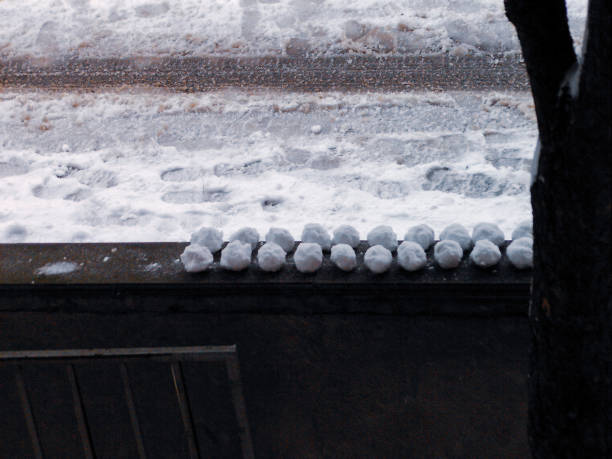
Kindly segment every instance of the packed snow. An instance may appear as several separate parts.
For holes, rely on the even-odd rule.
[[[353,226],[362,236],[378,225],[387,224],[400,235],[413,225],[425,222],[438,233],[452,220],[470,227],[481,221],[493,221],[508,235],[522,221],[531,219],[529,188],[530,163],[537,132],[531,97],[526,93],[471,92],[378,94],[251,92],[232,90],[195,94],[177,94],[164,91],[115,91],[58,93],[6,90],[0,92],[0,242],[108,242],[182,241],[202,226],[215,227],[229,235],[243,227],[253,227],[262,235],[271,227],[283,227],[298,236],[307,222],[320,221],[328,233],[344,223]],[[319,136],[312,136],[309,130],[314,121],[327,127]]]
[[[461,262],[463,255],[463,250],[457,241],[449,239],[438,241],[434,247],[434,259],[442,269],[452,269],[458,267]]]
[[[271,227],[268,231],[266,235],[266,242],[274,243],[281,247],[287,253],[292,251],[295,245],[295,241],[292,235],[287,229],[275,227]]]
[[[192,273],[198,273],[207,270],[213,262],[213,256],[210,250],[206,246],[194,244],[189,244],[180,256],[180,259],[186,271]]]
[[[393,257],[391,251],[381,245],[375,245],[368,248],[364,255],[364,263],[369,270],[376,274],[384,273],[390,268]]]
[[[360,237],[359,233],[353,226],[349,225],[339,225],[333,232],[332,245],[345,244],[349,246],[354,249],[359,245],[360,241]]]
[[[370,54],[435,54],[447,52],[457,55],[469,53],[519,53],[519,46],[514,29],[505,16],[503,1],[476,0],[358,0],[348,3],[344,0],[188,0],[175,1],[155,0],[6,0],[0,2],[0,57],[77,58],[192,56],[210,55],[227,56],[271,55],[275,56],[336,55],[351,53]],[[587,0],[567,0],[568,16],[574,38],[580,48],[584,29]]]
[[[255,249],[259,241],[259,235],[258,231],[254,228],[250,227],[245,227],[240,229],[231,235],[229,241],[239,240],[241,242],[250,244],[251,250]]]
[[[206,227],[202,227],[191,235],[191,239],[190,240],[191,244],[196,245],[207,247],[210,251],[212,253],[218,252],[221,248],[223,244],[223,236],[222,231],[217,230],[216,228]]]
[[[424,268],[427,263],[427,257],[425,251],[420,243],[408,240],[401,243],[397,251],[397,256],[398,264],[404,269],[411,272]]]
[[[367,237],[368,244],[371,246],[380,245],[392,252],[396,251],[398,244],[398,239],[397,235],[393,230],[393,228],[387,225],[379,225],[368,232]]]
[[[340,269],[347,272],[351,271],[355,269],[357,265],[356,259],[356,255],[354,249],[349,244],[343,243],[334,244],[331,250],[330,260]]]
[[[304,226],[301,237],[301,242],[311,243],[315,243],[319,245],[323,250],[328,251],[331,249],[331,238],[329,234],[325,228],[321,224],[315,223],[309,223]]]
[[[480,239],[475,242],[475,245],[470,254],[470,259],[473,263],[482,268],[488,268],[497,264],[501,258],[501,253],[497,244],[488,239]]]
[[[497,246],[501,246],[504,242],[505,238],[504,234],[500,228],[494,223],[483,222],[475,225],[472,232],[472,241],[475,243],[480,240],[488,240],[497,245]]]
[[[250,265],[252,252],[251,245],[248,243],[244,243],[239,240],[234,240],[226,245],[221,252],[220,266],[225,269],[233,271],[241,271],[245,269]]]
[[[404,237],[404,241],[410,241],[418,243],[422,248],[423,250],[427,250],[434,242],[434,231],[429,225],[425,224],[420,224],[409,228]]]
[[[506,250],[506,254],[511,263],[518,269],[525,269],[533,267],[533,239],[529,237],[522,237],[512,241]]]
[[[440,241],[451,240],[457,242],[464,252],[468,250],[472,247],[472,239],[467,229],[461,224],[457,223],[453,223],[444,228],[440,234]]]
[[[318,243],[310,242],[301,242],[298,246],[294,254],[294,262],[297,270],[303,273],[312,273],[318,270],[322,264],[323,259],[322,248]]]
[[[285,263],[286,253],[281,246],[273,242],[268,242],[258,249],[257,260],[259,266],[263,271],[270,272],[276,272],[280,270]]]

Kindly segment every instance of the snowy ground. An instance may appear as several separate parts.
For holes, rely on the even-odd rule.
[[[154,56],[253,55],[335,55],[347,53],[381,53],[426,54],[450,52],[458,54],[473,53],[520,52],[514,30],[503,14],[503,0],[334,0],[186,0],[174,1],[152,0],[0,0],[0,58],[27,56],[52,59],[71,57],[81,58]],[[587,0],[567,0],[570,23],[577,45],[581,45],[585,20]]]
[[[481,220],[497,222],[507,234],[531,214],[528,191],[530,162],[536,139],[536,128],[530,94],[471,92],[381,94],[250,92],[232,90],[193,95],[151,91],[60,93],[0,91],[0,242],[137,241],[185,241],[196,228],[206,224],[223,229],[226,236],[241,226],[255,226],[263,235],[271,225],[286,227],[298,238],[305,223],[316,221],[330,229],[344,223],[356,225],[363,237],[374,225],[390,224],[400,236],[413,224],[427,222],[438,232],[454,220],[470,227]]]

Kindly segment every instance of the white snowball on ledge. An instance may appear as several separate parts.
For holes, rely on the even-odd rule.
[[[193,244],[207,247],[212,253],[214,253],[220,250],[222,246],[223,242],[223,237],[222,232],[214,228],[208,227],[204,227],[200,229],[191,235],[191,244]]]
[[[533,238],[533,229],[531,220],[526,220],[521,222],[517,228],[512,232],[512,240],[514,240],[526,237]]]
[[[329,251],[331,247],[331,237],[322,225],[315,223],[305,224],[302,234],[301,239],[302,242],[311,243],[315,243],[319,245],[323,249],[321,250]]]
[[[392,252],[396,250],[398,245],[398,239],[396,234],[390,226],[384,225],[379,225],[373,229],[368,233],[367,238],[368,243],[371,247],[373,246],[380,245]]]
[[[498,246],[493,242],[487,239],[482,239],[477,241],[470,255],[470,258],[473,263],[482,268],[488,268],[497,264],[501,258],[501,253]]]
[[[346,244],[354,249],[359,245],[360,241],[360,237],[359,233],[353,226],[347,225],[341,225],[334,230],[333,235],[332,245],[341,244]]]
[[[404,241],[411,241],[419,244],[423,249],[423,250],[427,250],[434,242],[434,230],[426,224],[421,224],[409,228],[404,237]]]
[[[518,269],[525,269],[533,267],[533,239],[529,237],[524,237],[513,240],[506,250],[506,254],[511,263]]]
[[[270,272],[276,272],[280,270],[285,262],[286,252],[277,244],[273,242],[268,242],[258,249],[257,260],[259,266],[263,271]]]
[[[427,258],[424,249],[419,243],[412,241],[404,241],[399,247],[397,252],[398,264],[404,269],[408,271],[416,271],[422,269],[427,264]]]
[[[452,269],[457,267],[461,262],[463,255],[463,250],[457,241],[449,239],[439,241],[435,246],[434,251],[434,259],[442,269]]]
[[[440,234],[440,240],[451,240],[457,242],[463,251],[469,250],[472,246],[472,240],[467,230],[462,224],[455,223],[446,227]]]
[[[227,246],[222,250],[220,264],[225,269],[233,271],[239,271],[243,270],[249,266],[251,262],[251,253],[252,255],[251,245],[238,240],[229,242]]]
[[[259,235],[258,231],[254,228],[250,227],[244,227],[232,234],[229,240],[230,241],[238,240],[244,243],[250,244],[251,250],[255,249],[259,240]]]
[[[333,263],[340,269],[344,271],[351,271],[355,269],[357,265],[356,259],[356,255],[354,250],[349,244],[341,243],[333,246],[331,250],[331,254],[330,258]]]
[[[292,251],[295,245],[295,241],[293,237],[289,231],[283,228],[279,228],[271,227],[266,235],[266,242],[271,242],[277,244],[287,253]]]
[[[213,256],[210,250],[205,246],[191,244],[186,247],[180,257],[180,259],[186,271],[192,273],[202,272],[208,269],[213,262]]]
[[[488,240],[499,247],[504,243],[505,237],[503,232],[496,224],[483,222],[475,225],[472,234],[472,239],[474,243],[480,240]]]
[[[381,245],[374,245],[367,250],[364,256],[364,262],[368,269],[374,273],[378,274],[387,271],[391,265],[392,261],[392,255],[391,251]]]
[[[294,254],[294,260],[296,268],[303,273],[311,273],[317,271],[321,266],[323,258],[321,246],[317,243],[302,242],[299,245]]]

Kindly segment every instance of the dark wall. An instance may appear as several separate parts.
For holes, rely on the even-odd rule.
[[[177,249],[165,245],[167,264],[159,253],[142,262],[162,260],[162,273],[152,282],[142,278],[137,282],[103,281],[90,272],[86,277],[95,283],[35,278],[35,283],[16,282],[17,275],[0,285],[0,350],[237,344],[247,409],[256,457],[309,458],[330,457],[526,457],[526,375],[528,348],[527,299],[529,277],[502,265],[494,272],[483,272],[466,265],[453,272],[441,272],[432,266],[420,279],[394,269],[385,276],[373,276],[361,270],[343,278],[326,265],[318,275],[306,277],[288,267],[278,278],[255,282],[260,275],[252,269],[241,275],[219,272],[187,278],[184,273],[164,274],[165,265],[171,266]],[[117,364],[100,362],[76,366],[97,457],[137,457]],[[241,453],[225,370],[217,363],[186,363],[185,378],[203,457],[237,457]],[[167,365],[147,362],[128,366],[149,457],[187,457],[187,444]],[[42,365],[24,372],[47,457],[81,457],[82,453],[65,368]],[[31,452],[11,367],[0,367],[0,457],[27,457]],[[111,269],[104,276],[121,276]],[[156,254],[148,245],[145,252]]]

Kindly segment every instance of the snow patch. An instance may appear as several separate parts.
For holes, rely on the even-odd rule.
[[[68,274],[76,271],[79,267],[76,263],[63,261],[61,262],[49,263],[37,269],[36,272],[37,275],[43,275],[48,276],[55,275]]]

